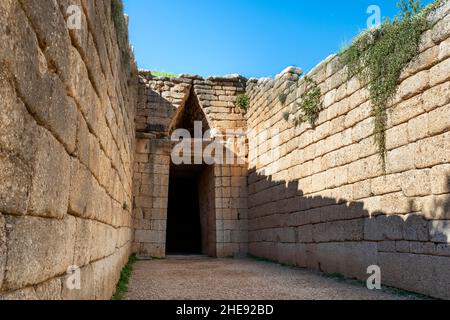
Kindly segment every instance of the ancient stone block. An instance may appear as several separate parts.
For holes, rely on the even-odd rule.
[[[450,193],[450,164],[445,164],[437,166],[436,166],[431,169],[430,174],[430,180],[432,181],[431,186],[432,193],[436,195],[447,193]]]
[[[414,214],[410,215],[406,216],[405,221],[403,227],[403,237],[405,240],[416,241],[429,241],[428,221],[424,219],[424,217]]]
[[[362,279],[367,279],[367,267],[378,263],[377,244],[372,242],[343,242],[341,243],[321,243],[317,245],[317,259],[320,265],[321,271],[328,273],[336,273],[351,277],[356,277]]]
[[[80,269],[81,275],[81,290],[70,290],[66,283],[68,279],[67,276],[62,279],[62,299],[67,300],[95,300],[95,285],[94,287],[95,282],[93,269],[92,264],[88,265]]]
[[[360,219],[358,220],[338,221],[334,222],[324,223],[314,225],[313,234],[313,238],[315,242],[321,242],[344,241],[356,241],[364,239],[364,219]]]
[[[6,239],[6,225],[5,218],[0,214],[0,290],[1,292],[4,277],[6,260],[6,251],[7,249],[6,244],[7,246]]]
[[[35,290],[38,300],[42,300],[46,301],[53,300],[61,300],[62,298],[61,294],[62,290],[62,282],[60,278],[56,278],[45,282],[36,286]]]
[[[430,70],[430,85],[433,86],[437,84],[441,83],[450,79],[450,59],[447,59],[438,64],[431,69]]]
[[[89,201],[89,197],[91,197],[94,191],[94,179],[92,175],[87,168],[76,159],[74,157],[71,164],[71,180],[69,202],[69,211],[73,214],[78,216],[87,218],[91,217],[88,210]]]
[[[429,118],[427,113],[426,113],[412,119],[408,122],[408,141],[411,143],[424,138],[428,136],[429,132]]]
[[[364,239],[371,241],[394,240],[402,240],[403,238],[404,220],[399,216],[390,216],[382,215],[375,217],[365,219],[364,230]]]
[[[450,154],[446,146],[445,135],[439,135],[419,141],[415,148],[415,155],[410,154],[410,159],[415,157],[415,164],[417,168],[424,168],[431,167],[443,163],[448,163],[450,160]]]
[[[402,147],[393,150],[388,152],[386,162],[387,172],[391,174],[392,173],[396,173],[414,169],[414,164],[415,156],[414,152],[416,147],[414,144],[409,144]]]
[[[12,214],[26,214],[28,205],[29,193],[32,181],[32,173],[31,168],[20,159],[19,158],[6,155],[0,153],[0,179],[2,182],[0,185],[0,211]]]
[[[446,243],[446,244],[450,243],[450,222],[447,220],[443,221],[431,221],[429,224],[430,231],[431,241],[437,243]]]
[[[404,172],[401,176],[401,183],[402,189],[405,195],[409,197],[418,196],[425,196],[431,194],[431,186],[432,182],[430,178],[430,170],[425,169],[423,170],[415,170]]]
[[[73,264],[73,257],[75,237],[75,218],[67,216],[62,220],[57,220],[34,217],[15,217],[11,216],[6,218],[6,222],[8,226],[8,235],[7,244],[8,248],[6,269],[7,271],[4,281],[4,289],[9,290],[18,289],[30,285],[42,282],[55,276],[66,272],[67,268]]]
[[[383,274],[383,281],[384,285],[392,286],[411,291],[418,292],[440,298],[445,299],[449,299],[448,279],[450,275],[448,265],[450,262],[450,257],[440,257],[434,256],[403,253],[378,253],[378,262]]]
[[[434,135],[442,133],[449,130],[450,126],[450,121],[447,119],[450,119],[450,104],[446,104],[448,105],[438,108],[434,110],[429,113],[428,122],[428,127],[429,133],[430,135]]]
[[[39,128],[40,135],[37,144],[36,156],[33,162],[33,175],[28,210],[31,215],[60,218],[66,215],[69,197],[70,175],[70,158],[63,146],[49,133],[45,129]]]

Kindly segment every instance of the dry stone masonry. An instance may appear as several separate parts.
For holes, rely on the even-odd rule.
[[[250,80],[246,89],[252,101],[248,114],[249,166],[248,188],[249,222],[249,253],[284,263],[367,280],[367,267],[374,264],[381,267],[383,284],[393,286],[442,298],[450,298],[450,253],[449,249],[450,207],[450,27],[450,5],[448,1],[434,17],[434,26],[423,34],[420,53],[403,73],[397,96],[388,114],[387,149],[387,174],[383,174],[376,148],[373,142],[373,120],[367,87],[354,78],[348,80],[346,69],[340,62],[338,56],[331,56],[307,75],[318,83],[322,93],[323,107],[314,130],[308,123],[295,127],[282,119],[282,113],[299,99],[303,92],[303,79],[299,80],[300,70],[290,67],[274,79]],[[263,128],[271,128],[264,140],[260,139],[256,134]],[[282,93],[288,94],[285,107],[277,98]],[[271,139],[277,139],[280,143],[271,149]],[[275,152],[276,157],[266,157],[267,152]]]
[[[7,0],[0,3],[0,91],[0,298],[5,299],[109,299],[114,292],[121,269],[129,256],[132,237],[132,184],[135,128],[134,121],[137,89],[136,71],[127,70],[121,62],[124,48],[119,47],[118,42],[127,42],[126,35],[118,33],[111,18],[111,1],[61,0],[55,1]],[[67,8],[72,4],[78,5],[81,15],[81,30],[69,30],[65,21]],[[67,269],[71,266],[81,267],[81,290],[68,290],[66,284]]]
[[[132,252],[143,258],[164,258],[169,252],[169,215],[181,197],[173,197],[174,180],[189,177],[197,194],[201,253],[213,257],[240,257],[248,254],[292,265],[367,280],[367,268],[373,264],[381,267],[383,284],[442,298],[450,298],[450,7],[448,0],[432,17],[433,26],[423,34],[419,54],[403,72],[396,97],[388,113],[386,174],[382,169],[373,140],[373,120],[367,87],[355,78],[350,79],[338,56],[331,56],[308,74],[321,88],[323,105],[315,127],[308,124],[293,125],[283,119],[283,113],[297,103],[304,92],[304,79],[299,69],[290,67],[274,78],[248,80],[238,75],[204,78],[193,75],[181,75],[176,78],[153,77],[150,72],[137,72],[128,43],[128,36],[117,24],[110,0],[59,0],[49,1],[3,0],[0,4],[0,258],[0,299],[111,299],[121,270]],[[171,137],[179,128],[196,133],[195,122],[201,122],[203,139],[192,139],[192,145],[199,146],[189,157],[194,160],[202,156],[213,142],[227,141],[216,150],[235,156],[234,163],[175,164],[171,156],[178,144]],[[81,8],[81,29],[67,28],[67,9],[71,4]],[[78,266],[81,276],[80,290],[71,290],[67,283],[68,269]],[[241,109],[236,100],[244,93],[251,99],[248,110]],[[287,96],[285,104],[278,98],[282,94]],[[178,240],[189,243],[180,233]]]

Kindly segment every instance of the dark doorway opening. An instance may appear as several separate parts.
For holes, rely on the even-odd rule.
[[[198,178],[203,169],[202,165],[182,165],[178,166],[172,165],[171,168],[169,184],[169,198],[167,228],[166,251],[167,255],[188,254],[202,254],[202,238],[199,201],[198,184]]]

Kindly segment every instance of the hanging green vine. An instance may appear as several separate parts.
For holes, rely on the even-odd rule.
[[[355,39],[352,45],[339,54],[343,62],[349,67],[349,77],[357,76],[364,82],[368,84],[372,106],[372,114],[374,118],[374,141],[377,146],[384,172],[386,168],[386,137],[387,109],[397,91],[399,79],[402,71],[418,53],[422,33],[429,28],[427,17],[429,13],[440,5],[443,0],[438,0],[424,9],[419,0],[401,0],[398,5],[401,14],[392,20],[386,19],[378,29],[367,30]]]
[[[318,85],[316,81],[306,76],[302,79],[304,79],[305,89],[304,93],[300,96],[300,102],[296,103],[294,108],[290,111],[284,113],[283,116],[286,121],[291,120],[296,126],[304,122],[310,123],[312,127],[315,127],[315,124],[320,112],[322,109],[321,94],[321,90]],[[287,96],[281,96],[280,94],[279,99],[283,106],[286,101]]]
[[[248,95],[246,94],[241,94],[237,96],[236,103],[239,108],[245,112],[247,112],[250,104],[250,99]]]

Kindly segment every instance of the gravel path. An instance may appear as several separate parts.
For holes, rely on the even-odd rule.
[[[164,260],[140,261],[134,265],[134,271],[129,284],[129,291],[126,296],[126,300],[247,300],[251,299],[260,300],[307,300],[324,299],[328,300],[367,299],[406,299],[395,295],[379,291],[371,291],[360,285],[339,281],[325,277],[319,274],[301,269],[286,267],[271,263],[257,261],[249,259],[215,259],[200,257],[170,257]]]

